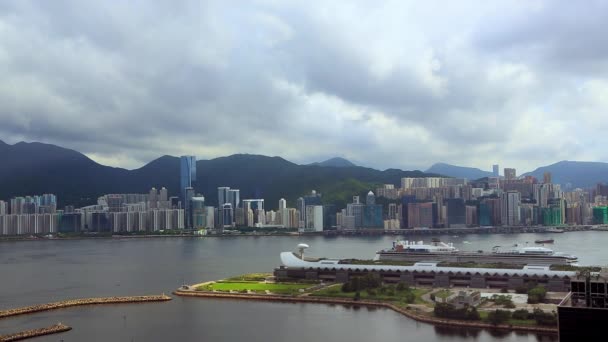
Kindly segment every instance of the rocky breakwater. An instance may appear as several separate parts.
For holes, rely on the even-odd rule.
[[[163,301],[167,301],[173,299],[170,297],[163,294],[162,295],[140,296],[112,297],[90,298],[68,300],[50,303],[17,308],[4,310],[0,310],[0,319],[7,317],[34,313],[38,312],[58,309],[76,306],[89,305],[111,304],[130,303],[156,302]]]
[[[68,326],[61,323],[59,323],[49,327],[34,329],[6,335],[0,335],[0,342],[4,342],[17,341],[35,337],[59,333],[71,330],[72,328]]]

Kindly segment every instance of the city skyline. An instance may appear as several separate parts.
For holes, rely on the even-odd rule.
[[[0,89],[0,137],[7,142],[42,141],[77,149],[102,164],[135,168],[159,155],[192,155],[205,159],[236,153],[279,155],[302,165],[340,155],[360,165],[380,168],[423,169],[438,161],[487,169],[495,161],[522,170],[560,160],[607,161],[604,113],[608,89],[605,42],[607,3],[591,2],[582,7],[572,2],[461,2],[457,4],[392,2],[382,4],[286,3],[247,2],[233,7],[229,2],[187,2],[176,4],[128,3],[36,2],[8,1],[0,9],[0,42],[6,86]],[[154,27],[153,33],[139,28]]]

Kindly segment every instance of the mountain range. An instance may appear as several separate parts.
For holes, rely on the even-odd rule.
[[[295,199],[308,193],[313,189],[325,194],[324,198],[326,202],[343,206],[355,195],[360,195],[382,184],[392,184],[399,186],[401,177],[446,176],[473,179],[491,176],[490,172],[478,169],[441,163],[436,164],[424,172],[394,169],[380,170],[358,166],[342,158],[334,158],[318,163],[299,165],[278,157],[271,157],[260,155],[236,154],[230,156],[197,161],[197,177],[195,185],[196,192],[204,195],[209,205],[217,205],[217,186],[227,186],[241,190],[241,198],[265,198],[268,208],[276,208],[279,198],[287,198],[289,205],[295,205]],[[56,193],[60,206],[71,204],[78,206],[94,204],[99,196],[109,193],[147,193],[151,187],[166,187],[171,195],[179,195],[179,158],[166,155],[152,161],[138,169],[130,170],[101,165],[79,152],[54,145],[35,142],[30,143],[22,142],[11,145],[0,141],[0,199],[6,200],[12,197],[48,193]],[[599,182],[608,182],[608,163],[596,162],[563,161],[542,167],[526,174],[542,180],[544,172],[551,172],[554,183],[565,186],[586,188],[594,186]]]
[[[556,184],[560,184],[565,188],[586,188],[593,187],[598,183],[608,182],[608,163],[600,162],[572,161],[562,161],[549,165],[540,167],[531,172],[522,174],[522,176],[533,176],[542,181],[545,172],[550,172],[552,177],[552,182]],[[467,178],[471,180],[492,176],[492,172],[482,170],[475,168],[452,165],[444,163],[436,163],[424,172],[440,174],[447,176],[461,178]]]
[[[137,169],[129,170],[101,165],[79,152],[53,145],[35,142],[29,143],[22,142],[10,145],[0,141],[0,199],[6,200],[12,197],[48,193],[53,193],[58,196],[59,206],[70,204],[78,206],[94,204],[99,196],[110,193],[146,193],[153,187],[166,187],[171,195],[179,195],[179,157],[163,156]],[[197,161],[197,178],[194,186],[197,193],[203,194],[210,205],[217,205],[217,186],[227,186],[241,190],[241,198],[264,198],[268,208],[276,208],[280,198],[287,198],[289,205],[295,205],[296,198],[307,194],[314,189],[321,193],[327,191],[332,193],[323,197],[342,206],[354,196],[366,192],[381,184],[400,184],[401,177],[419,177],[428,175],[420,171],[406,171],[391,169],[383,171],[357,166],[341,158],[336,158],[314,165],[299,165],[278,157],[271,157],[259,155],[236,154],[230,156]]]

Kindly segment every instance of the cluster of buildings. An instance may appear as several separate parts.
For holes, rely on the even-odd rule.
[[[0,235],[14,235],[39,233],[48,233],[56,230],[57,200],[56,196],[52,194],[45,194],[41,195],[20,197],[15,197],[7,201],[0,201]]]
[[[442,228],[480,226],[530,226],[539,225],[552,226],[565,225],[608,224],[608,186],[600,184],[594,189],[587,190],[577,189],[563,192],[559,184],[553,184],[551,174],[547,172],[541,181],[531,176],[517,177],[515,168],[504,168],[504,177],[498,176],[498,165],[493,165],[494,176],[475,181],[459,178],[428,177],[424,178],[401,178],[401,188],[397,188],[391,183],[376,190],[377,194],[390,200],[384,219],[384,229],[437,227]]]
[[[304,232],[317,232],[330,229],[347,230],[369,229],[450,228],[485,226],[508,226],[608,224],[608,185],[598,184],[595,189],[563,191],[559,184],[553,184],[551,174],[545,173],[542,181],[530,176],[518,177],[514,168],[504,168],[504,176],[499,176],[497,164],[493,166],[494,176],[474,181],[463,178],[432,177],[416,178],[402,178],[400,186],[387,184],[366,195],[364,200],[357,196],[343,208],[322,202],[322,194],[315,191],[296,200],[295,207],[288,207],[286,199],[281,199],[276,210],[266,210],[264,198],[242,199],[239,189],[222,186],[218,188],[217,206],[209,206],[203,195],[195,193],[196,161],[195,156],[181,156],[180,161],[180,185],[179,196],[170,197],[167,188],[155,189],[143,194],[108,194],[98,198],[97,204],[77,209],[69,206],[57,211],[57,197],[51,194],[13,198],[6,202],[0,200],[0,235],[40,234],[62,232],[149,232],[180,229],[212,229],[217,232],[237,227],[269,227],[295,229]],[[377,197],[382,199],[383,205],[377,203]]]

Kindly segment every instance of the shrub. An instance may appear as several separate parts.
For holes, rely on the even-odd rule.
[[[531,318],[531,314],[525,309],[518,309],[520,310],[516,310],[512,313],[512,317],[513,319],[522,320],[526,320]]]
[[[515,292],[518,294],[526,294],[528,291],[529,290],[528,287],[524,286],[520,286],[515,289]]]
[[[347,282],[343,284],[341,288],[342,292],[352,292],[353,290],[353,289],[350,282]]]
[[[360,293],[358,290],[355,294],[353,299],[356,301],[359,301],[360,299]]]
[[[501,324],[506,322],[507,321],[511,318],[511,312],[506,310],[496,310],[488,313],[487,320],[491,323],[495,325]]]
[[[453,304],[442,303],[438,303],[435,305],[434,312],[435,316],[443,318],[457,319],[462,320],[479,320],[480,316],[478,312],[475,307],[465,307],[460,309],[456,309]]]
[[[377,291],[371,288],[367,288],[369,289],[366,289],[367,294],[370,296],[376,296],[377,293],[375,292]]]
[[[429,296],[432,301],[435,301],[436,299],[436,297],[434,293],[431,293],[433,294],[429,294],[431,295]]]
[[[410,291],[406,293],[403,299],[405,303],[411,304],[415,302],[415,298],[416,298],[413,292]]]
[[[537,323],[537,324],[541,325],[552,326],[556,326],[557,324],[557,316],[555,312],[551,313],[547,313],[542,310],[538,308],[536,308],[533,312],[533,316]]]

